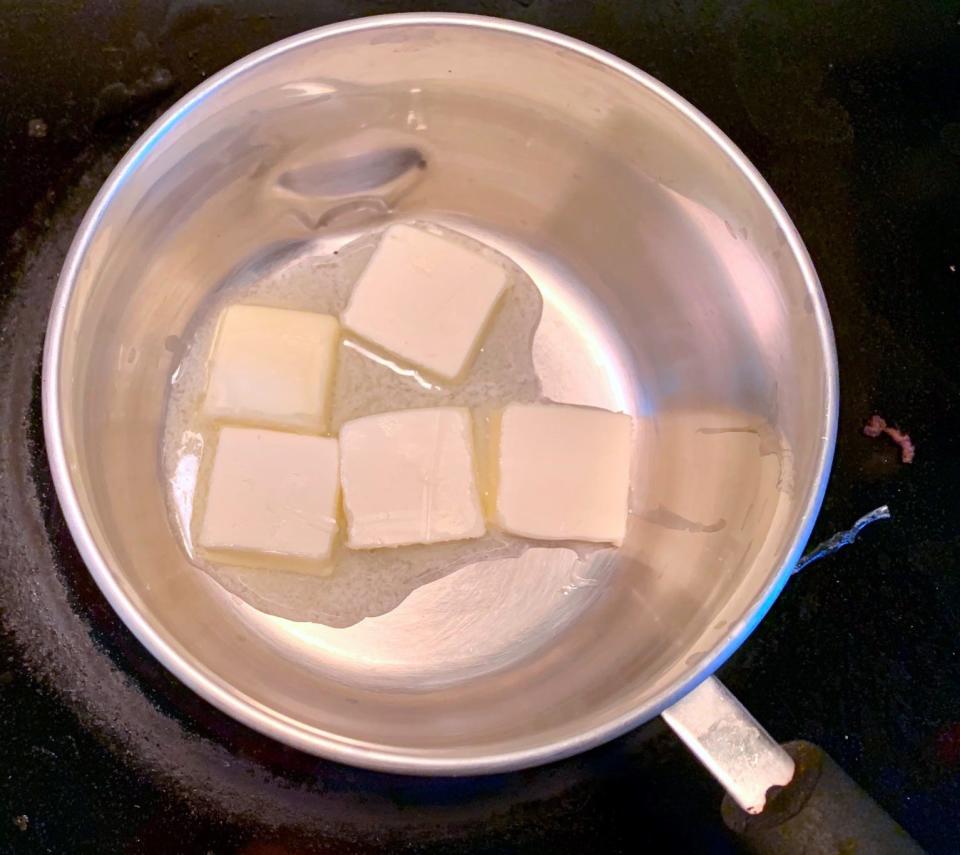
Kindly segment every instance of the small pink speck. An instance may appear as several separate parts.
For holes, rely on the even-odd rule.
[[[906,464],[913,462],[915,455],[915,447],[908,434],[894,427],[889,426],[881,416],[874,414],[864,426],[863,431],[866,436],[875,438],[884,433],[901,448],[901,461]]]
[[[864,433],[869,437],[879,437],[886,429],[886,423],[884,419],[875,413],[863,428]]]

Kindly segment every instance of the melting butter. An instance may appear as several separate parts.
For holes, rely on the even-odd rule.
[[[343,627],[392,610],[417,588],[470,564],[518,556],[530,546],[526,541],[494,531],[474,540],[354,551],[344,546],[343,527],[331,554],[332,572],[326,576],[256,567],[241,567],[204,560],[196,549],[193,511],[195,494],[205,482],[209,462],[202,452],[217,429],[201,412],[210,352],[219,316],[228,305],[242,303],[339,315],[347,304],[354,284],[378,245],[379,233],[365,235],[332,253],[310,243],[257,275],[239,275],[212,292],[183,338],[187,343],[171,380],[161,454],[171,521],[190,559],[226,588],[259,610],[285,618]],[[513,402],[539,401],[541,392],[532,357],[533,338],[542,312],[542,298],[534,282],[510,260],[466,236],[448,231],[449,237],[496,260],[507,273],[508,285],[486,330],[478,351],[459,382],[444,383],[397,362],[345,334],[339,345],[328,429],[335,436],[344,422],[366,415],[420,407],[461,406],[489,412]]]

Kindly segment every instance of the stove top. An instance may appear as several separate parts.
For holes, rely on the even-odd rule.
[[[39,400],[40,355],[46,316],[61,261],[82,213],[115,162],[161,108],[223,65],[273,40],[342,17],[343,3],[144,2],[132,7],[43,4],[9,11],[0,39],[0,367],[0,825],[0,852],[370,852],[635,851],[640,844],[719,853],[738,851],[719,818],[720,790],[658,721],[578,758],[522,773],[467,779],[414,779],[352,770],[287,749],[235,723],[202,702],[158,665],[115,617],[81,564],[60,515],[43,452]],[[960,577],[960,457],[956,449],[960,415],[956,326],[960,311],[960,21],[941,4],[877,3],[863,16],[850,4],[640,4],[505,1],[434,3],[436,9],[501,15],[557,29],[606,48],[661,78],[714,119],[761,169],[795,220],[817,265],[832,312],[840,360],[842,400],[837,458],[814,540],[828,536],[878,505],[889,504],[894,520],[870,527],[855,544],[796,575],[759,629],[719,674],[777,739],[808,738],[822,746],[930,852],[955,852],[960,844]],[[863,425],[875,412],[911,434],[916,460],[904,465],[896,444],[863,435]],[[414,10],[413,2],[352,3],[351,14]]]

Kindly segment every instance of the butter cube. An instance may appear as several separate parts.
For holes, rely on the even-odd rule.
[[[495,516],[497,524],[504,530],[525,537],[540,539],[623,543],[627,521],[632,440],[632,419],[627,415],[594,408],[554,404],[511,404],[501,414],[498,436]]]
[[[479,337],[496,304],[507,286],[507,270],[491,256],[472,249],[456,239],[409,225],[399,224],[388,228],[355,286],[348,305],[341,317],[344,326],[362,338],[398,358],[440,378],[452,380],[462,373],[476,349]]]
[[[225,427],[220,430],[201,512],[198,545],[209,559],[225,563],[301,571],[319,571],[329,557],[338,527],[337,516],[339,492],[337,439],[249,428]]]
[[[203,412],[216,421],[232,421],[283,429],[299,429],[321,432],[327,429],[329,405],[340,326],[334,317],[315,313],[250,305],[234,304],[225,309],[220,320],[212,352]]]
[[[340,434],[340,463],[344,506],[348,530],[348,546],[360,549],[476,538],[486,533],[474,470],[472,422],[468,409],[452,407],[400,411],[367,416],[343,424]]]

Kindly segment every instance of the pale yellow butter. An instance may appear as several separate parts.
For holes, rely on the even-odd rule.
[[[444,379],[454,379],[464,371],[477,346],[483,328],[507,285],[507,270],[489,254],[469,247],[450,236],[405,224],[398,224],[388,228],[354,288],[348,305],[341,317],[344,327],[402,361]]]
[[[199,523],[198,545],[210,559],[229,563],[295,570],[322,571],[324,563],[329,559],[338,527],[337,518],[339,491],[337,439],[259,429],[224,427],[219,432]]]
[[[209,364],[209,378],[203,404],[203,413],[211,419],[271,427],[322,432],[327,428],[331,387],[333,381],[339,334],[339,322],[330,315],[250,305],[236,304],[225,309],[220,319]]]
[[[538,539],[623,543],[627,521],[632,441],[632,419],[627,415],[594,408],[554,404],[511,404],[503,410],[499,424],[496,453],[496,485],[495,516],[499,527],[516,535]]]
[[[343,424],[340,434],[341,477],[349,547],[372,548],[477,538],[486,532],[474,470],[472,421],[468,409],[452,407],[399,411],[363,417]]]

